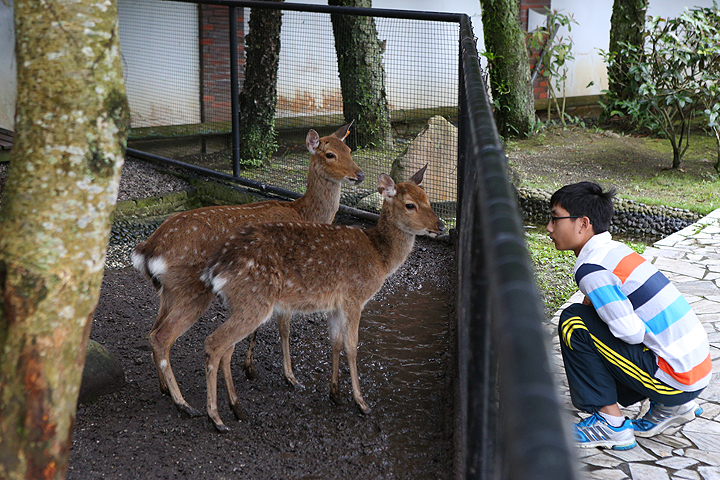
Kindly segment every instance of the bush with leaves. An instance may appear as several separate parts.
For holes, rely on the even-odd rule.
[[[527,38],[528,48],[532,51],[542,50],[542,55],[535,68],[540,68],[539,74],[548,80],[550,98],[548,102],[548,122],[550,118],[551,108],[553,104],[563,126],[566,127],[565,99],[565,92],[567,79],[568,63],[574,61],[574,57],[572,53],[573,42],[571,37],[555,36],[556,31],[562,26],[567,28],[570,33],[573,24],[577,24],[572,15],[566,15],[557,10],[551,10],[546,7],[547,27],[529,33]]]
[[[621,42],[619,52],[602,52],[610,70],[622,57],[631,66],[628,70],[628,87],[638,94],[632,99],[621,99],[605,89],[604,106],[607,117],[628,115],[636,128],[645,129],[662,135],[670,141],[673,151],[672,169],[679,169],[682,157],[688,148],[690,126],[696,114],[705,110],[709,128],[717,129],[717,115],[711,115],[718,100],[716,85],[720,79],[720,13],[716,2],[713,7],[688,9],[677,18],[649,17],[644,38],[644,47],[637,47]],[[716,138],[720,150],[720,137]]]

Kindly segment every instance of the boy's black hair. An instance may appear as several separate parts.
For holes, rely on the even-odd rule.
[[[550,204],[551,208],[557,205],[566,210],[571,215],[587,216],[592,224],[594,233],[597,234],[607,231],[614,212],[612,199],[616,193],[614,188],[604,192],[598,184],[592,182],[584,181],[562,187],[553,194],[550,200]]]

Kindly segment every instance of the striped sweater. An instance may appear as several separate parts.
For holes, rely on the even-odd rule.
[[[684,391],[697,391],[707,386],[713,373],[707,334],[686,300],[661,272],[649,262],[627,246],[611,239],[610,232],[594,235],[581,249],[574,268],[575,278],[581,292],[589,298],[602,320],[607,323],[614,336],[630,344],[643,344],[656,355],[658,369],[654,376],[671,387]]]

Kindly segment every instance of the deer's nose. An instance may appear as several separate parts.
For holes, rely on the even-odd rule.
[[[446,228],[442,220],[438,219],[438,221],[437,228],[440,235],[445,234],[446,232]]]
[[[356,184],[358,184],[362,183],[365,179],[365,174],[361,171],[360,171],[356,173]]]

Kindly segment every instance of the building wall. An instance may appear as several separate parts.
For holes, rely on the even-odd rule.
[[[14,125],[15,101],[17,88],[16,77],[16,68],[14,46],[15,42],[12,0],[7,1],[0,1],[0,128],[12,130]]]
[[[593,95],[598,95],[608,88],[606,67],[600,54],[601,50],[607,51],[609,44],[610,18],[612,14],[613,0],[594,0],[589,2],[574,0],[552,0],[552,7],[567,15],[572,14],[578,24],[572,26],[571,32],[566,28],[561,28],[558,35],[572,38],[574,45],[573,49],[575,60],[569,64],[566,97]],[[648,14],[675,17],[680,15],[684,10],[686,6],[712,7],[712,0],[695,0],[691,2],[676,0],[650,0]]]

